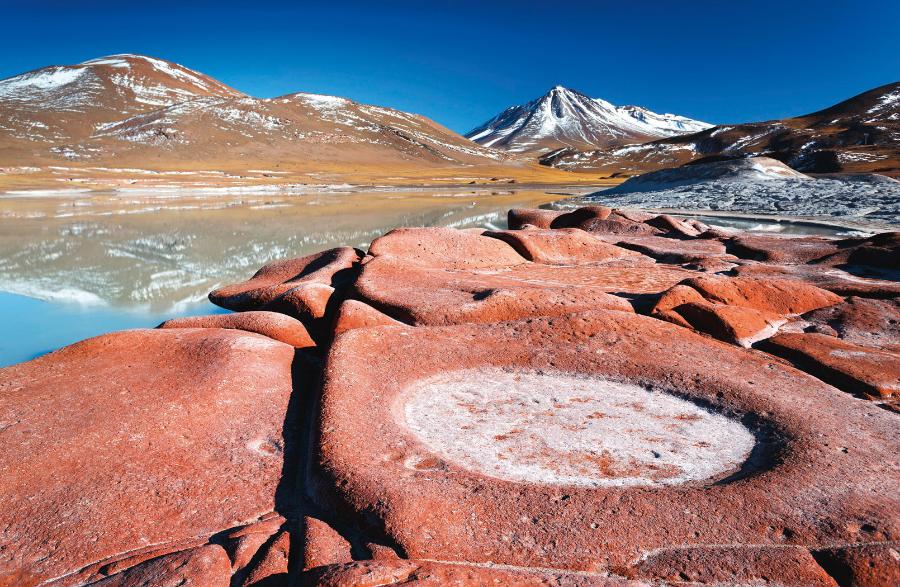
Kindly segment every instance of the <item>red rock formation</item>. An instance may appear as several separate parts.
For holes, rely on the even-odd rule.
[[[683,284],[695,289],[706,299],[715,302],[781,314],[799,314],[844,301],[840,296],[814,286],[785,280],[771,279],[736,278],[721,276],[703,276],[685,280]]]
[[[362,302],[354,300],[345,300],[338,309],[333,330],[334,337],[345,331],[360,328],[385,325],[402,325],[402,323],[392,318],[370,306]]]
[[[855,345],[827,335],[812,333],[808,334],[780,334],[767,341],[765,350],[788,359],[801,368],[845,391],[877,398],[884,398],[900,394],[900,353],[893,352]]]
[[[528,225],[536,228],[545,229],[549,229],[554,220],[564,213],[560,211],[537,209],[510,209],[507,214],[508,226],[510,230],[518,230]]]
[[[260,335],[225,329],[165,329],[127,331],[90,339],[26,363],[0,370],[0,421],[9,424],[0,429],[0,511],[6,512],[0,554],[0,576],[21,568],[42,580],[67,575],[102,559],[122,558],[137,549],[207,535],[255,520],[275,507],[275,490],[281,480],[285,450],[282,432],[292,391],[291,368],[295,348]]]
[[[731,238],[728,244],[730,252],[742,258],[755,260],[769,263],[798,264],[807,263],[835,253],[839,248],[835,240],[816,237],[787,237],[744,234]]]
[[[159,325],[159,328],[217,328],[234,329],[257,333],[299,348],[313,347],[315,344],[304,325],[300,321],[280,313],[257,311],[248,311],[239,313],[184,317],[168,320]]]
[[[459,562],[446,562],[411,560],[382,561],[364,561],[318,568],[304,574],[301,580],[301,585],[321,587],[370,587],[400,585],[407,587],[460,585],[465,586],[500,585],[512,587],[534,587],[550,585],[563,585],[570,587],[645,587],[646,583],[614,578],[602,573],[578,573],[555,570],[510,567],[501,565],[482,565]]]
[[[776,577],[779,584],[830,587],[837,587],[837,583],[817,562],[807,548],[784,545],[766,547],[733,545],[729,546],[662,550],[647,557],[631,567],[623,571],[625,575],[635,578],[672,581],[681,584],[745,585],[758,583],[763,584]]]
[[[734,260],[737,258],[726,254],[726,248],[724,244],[716,240],[697,239],[693,240],[679,240],[657,236],[630,236],[610,239],[617,245],[650,256],[661,262],[670,263],[689,263],[703,261],[709,259]]]
[[[684,303],[660,314],[664,319],[680,325],[686,325],[700,332],[706,333],[721,340],[745,347],[749,347],[756,342],[772,336],[786,320],[781,315],[751,308],[702,301]],[[677,319],[670,319],[673,314],[677,315]]]
[[[275,261],[264,266],[248,281],[220,288],[209,294],[210,301],[220,306],[238,311],[263,309],[294,288],[304,284],[320,284],[334,287],[351,277],[349,271],[359,259],[358,253],[352,248],[342,247],[299,258]]]
[[[530,264],[504,268],[486,268],[478,270],[456,270],[437,267],[420,267],[394,257],[380,257],[366,263],[355,285],[355,295],[381,311],[408,324],[421,325],[455,324],[469,322],[491,322],[531,316],[558,315],[586,309],[605,308],[629,312],[633,311],[627,300],[607,292],[614,291],[660,290],[688,275],[685,271],[650,267],[630,268],[583,265],[558,268],[551,266]]]
[[[349,247],[271,263],[245,282],[212,292],[211,300],[241,313],[170,320],[155,329],[100,336],[0,373],[0,586],[23,585],[283,585],[581,585],[684,584],[885,585],[898,583],[900,527],[897,415],[900,411],[900,332],[897,233],[843,240],[722,233],[693,220],[594,206],[571,211],[511,210],[508,230],[398,229],[374,241],[366,257]],[[321,396],[295,387],[324,379]]]
[[[600,262],[621,259],[637,260],[642,257],[637,253],[605,242],[582,230],[573,228],[546,230],[538,229],[499,231],[486,231],[484,235],[502,240],[510,245],[524,258],[537,263],[557,265],[567,265]],[[652,263],[651,259],[644,259],[643,262]]]
[[[384,529],[408,557],[593,571],[608,565],[618,568],[658,549],[746,543],[771,546],[897,540],[900,518],[890,513],[900,506],[894,487],[899,473],[887,466],[899,448],[894,415],[852,397],[761,354],[723,345],[651,318],[616,312],[598,312],[511,322],[434,328],[383,327],[350,331],[337,340],[329,356],[318,429],[316,465],[330,492],[316,498],[347,516],[363,516]],[[706,419],[703,442],[685,445],[684,462],[710,464],[709,459],[689,455],[716,446],[737,449],[750,428],[754,455],[742,464],[723,460],[712,477],[668,484],[685,471],[664,455],[654,470],[650,449],[694,419]],[[569,413],[586,413],[603,402],[612,413],[638,412],[603,426],[660,426],[628,454],[645,461],[619,461],[592,442],[580,445],[581,434],[591,435],[590,417],[567,419]],[[680,398],[685,407],[659,412],[659,402],[616,403],[616,389],[632,383]],[[570,395],[576,383],[604,387],[596,395]],[[585,478],[584,482],[554,484],[554,476]],[[693,401],[721,416],[693,414]],[[357,360],[377,347],[378,362]],[[640,398],[639,393],[622,389],[622,397]],[[593,412],[595,421],[604,422],[604,410]],[[638,414],[645,410],[661,419]]]
[[[215,545],[205,546],[160,557],[146,562],[92,584],[96,587],[146,587],[162,585],[175,585],[187,587],[226,587],[230,586],[231,570],[231,563],[223,548]]]
[[[845,302],[805,313],[802,318],[810,324],[810,328],[816,332],[836,336],[850,343],[864,346],[900,350],[900,300],[880,300],[857,297],[850,297]]]
[[[894,543],[890,544],[854,545],[823,550],[816,553],[817,558],[825,569],[842,585],[852,585],[856,587],[877,587],[900,584],[900,545]]]
[[[369,255],[376,257],[388,256],[402,258],[407,264],[463,269],[472,269],[513,265],[524,263],[524,259],[507,243],[472,232],[462,231],[449,228],[401,228],[395,229],[373,241],[369,250]]]

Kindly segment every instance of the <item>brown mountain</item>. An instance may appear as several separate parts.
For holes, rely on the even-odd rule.
[[[800,171],[815,173],[842,172],[875,172],[891,175],[900,175],[900,82],[895,82],[866,92],[823,110],[797,117],[763,122],[718,126],[698,132],[639,144],[585,151],[561,149],[542,157],[541,163],[562,169],[596,173],[632,175],[700,160],[712,160],[761,155],[777,159]]]
[[[210,182],[207,172],[217,172],[215,183],[353,181],[427,181],[436,177],[463,182],[494,176],[500,180],[555,181],[570,176],[474,143],[423,116],[357,103],[344,98],[300,93],[269,99],[252,98],[207,76],[168,61],[136,55],[116,55],[74,65],[43,68],[0,81],[0,186],[70,182],[96,187],[150,182],[145,172],[180,172],[179,183],[189,182],[194,175],[204,184]]]

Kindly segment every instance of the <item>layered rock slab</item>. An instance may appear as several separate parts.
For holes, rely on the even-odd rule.
[[[731,544],[808,545],[894,540],[900,531],[899,500],[894,489],[900,477],[894,457],[900,445],[893,415],[758,353],[727,346],[654,319],[620,312],[600,311],[568,316],[439,328],[378,327],[349,331],[335,341],[326,370],[314,472],[327,481],[317,499],[381,528],[409,557],[589,571],[624,568],[657,549]],[[454,420],[452,426],[433,426],[416,406],[422,393]],[[602,423],[641,440],[629,446],[603,445],[612,434],[592,435],[593,422]],[[713,468],[690,473],[688,463],[699,459]],[[642,388],[617,395],[604,390],[610,385]],[[359,363],[358,357],[378,348],[378,360]],[[722,443],[721,438],[750,438],[750,445]],[[534,377],[543,378],[543,385],[524,385]],[[435,378],[451,378],[435,388]]]
[[[135,566],[122,572],[93,583],[93,587],[158,587],[162,586],[193,587],[229,587],[231,577],[231,563],[224,549],[217,545],[208,545],[160,557]]]
[[[900,350],[900,299],[888,300],[869,299],[853,296],[842,303],[815,310],[801,316],[812,331],[835,336],[851,344]]]
[[[507,267],[496,267],[466,270],[438,267],[415,266],[395,257],[379,257],[366,262],[354,287],[354,296],[397,320],[414,325],[440,325],[472,322],[485,323],[532,316],[558,315],[599,308],[632,311],[632,306],[624,296],[658,293],[696,273],[676,267],[605,264],[589,264],[559,267],[532,263]]]
[[[532,262],[557,265],[565,265],[591,263],[621,259],[640,260],[641,255],[633,251],[607,243],[585,231],[574,228],[563,228],[550,230],[532,229],[523,230],[487,231],[482,234],[507,242],[523,257]],[[649,263],[653,262],[649,259],[645,259]]]
[[[900,353],[852,344],[828,335],[816,333],[801,334],[789,333],[778,335],[766,341],[763,348],[768,352],[788,359],[799,367],[845,391],[877,399],[900,395]]]
[[[258,310],[283,313],[301,321],[315,339],[324,341],[329,334],[333,312],[342,300],[340,293],[356,278],[356,266],[360,259],[359,253],[351,247],[339,247],[303,257],[273,261],[262,268],[247,281],[225,286],[210,293],[209,298],[211,302],[224,308],[240,312]]]
[[[187,541],[256,520],[276,507],[275,493],[282,480],[286,439],[283,430],[292,390],[291,369],[295,348],[260,335],[234,330],[205,328],[126,331],[90,339],[28,362],[0,370],[0,511],[6,512],[0,538],[0,577],[20,573],[39,582],[67,575],[94,563],[158,545]]]
[[[498,585],[513,587],[535,587],[551,585],[563,585],[569,587],[648,587],[647,583],[640,581],[631,581],[598,574],[569,572],[559,570],[518,568],[499,565],[480,565],[461,562],[447,562],[420,560],[397,560],[393,561],[361,561],[312,569],[301,576],[300,585],[312,587],[368,587],[402,585],[407,587],[422,586],[475,586]]]
[[[258,311],[248,311],[239,313],[202,316],[193,316],[171,319],[160,324],[158,328],[218,328],[242,330],[263,335],[298,348],[306,348],[316,346],[304,325],[299,321],[282,313]]]

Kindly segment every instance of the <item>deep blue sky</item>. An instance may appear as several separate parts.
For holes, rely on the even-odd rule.
[[[0,37],[0,79],[45,65],[73,63],[122,51],[166,58],[203,72],[254,96],[269,97],[297,91],[327,93],[424,114],[463,133],[511,104],[525,103],[558,83],[619,104],[630,103],[719,123],[777,118],[816,110],[865,90],[900,79],[900,0],[716,1],[455,1],[431,0],[383,2],[330,1],[304,2],[78,1],[0,0],[3,22]]]

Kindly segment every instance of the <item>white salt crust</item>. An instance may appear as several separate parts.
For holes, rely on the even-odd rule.
[[[632,384],[591,377],[555,373],[509,372],[497,369],[455,371],[415,383],[401,397],[401,410],[406,426],[436,457],[476,473],[519,483],[601,487],[673,485],[719,477],[736,470],[747,459],[756,442],[752,433],[741,423],[663,391],[651,390]]]

